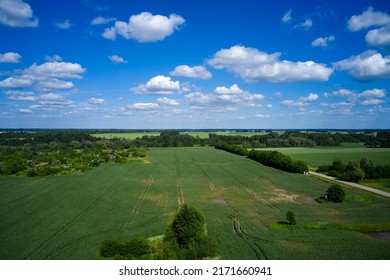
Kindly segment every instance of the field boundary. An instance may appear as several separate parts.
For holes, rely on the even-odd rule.
[[[318,177],[333,181],[337,183],[340,183],[349,186],[357,188],[373,193],[389,198],[390,198],[390,193],[388,192],[383,191],[359,184],[351,182],[340,180],[334,177],[326,175],[312,171],[309,171],[309,174],[315,177]]]

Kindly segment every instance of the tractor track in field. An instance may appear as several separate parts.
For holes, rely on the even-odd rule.
[[[236,234],[245,242],[247,243],[249,247],[253,250],[256,255],[258,259],[264,259],[268,260],[268,259],[264,251],[256,242],[254,238],[252,238],[249,236],[242,230],[241,225],[239,220],[235,218],[233,218],[233,229]]]
[[[231,175],[245,190],[247,192],[257,201],[261,202],[265,204],[278,212],[282,212],[279,208],[262,197],[256,192],[252,189],[250,187],[247,183],[243,181],[238,177],[232,174]]]
[[[144,187],[139,197],[130,214],[122,226],[121,229],[123,231],[129,228],[133,222],[135,217],[139,212],[142,205],[148,194],[149,190],[151,186],[155,181],[155,177],[157,172],[157,170],[155,170],[154,174],[149,176],[149,178],[144,181]]]
[[[181,173],[180,166],[178,165],[176,166],[177,184],[177,188],[178,200],[178,204],[179,208],[185,204],[184,194],[183,187],[183,181]]]
[[[209,186],[209,187],[215,196],[219,203],[220,203],[227,207],[231,208],[230,204],[229,206],[228,204],[222,196],[220,192],[210,177],[204,169],[200,166],[200,168],[205,178],[206,179]]]
[[[32,252],[27,255],[24,259],[29,259],[34,255],[47,248],[53,240],[57,239],[58,237],[62,235],[66,232],[75,224],[87,213],[98,205],[106,196],[107,195],[112,192],[120,186],[116,184],[116,183],[131,170],[129,169],[128,169],[119,177],[101,194],[91,203],[84,209],[81,211],[75,216],[67,223],[61,228],[55,232],[52,236],[47,239],[36,249]]]

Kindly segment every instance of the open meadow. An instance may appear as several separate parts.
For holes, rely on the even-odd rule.
[[[330,184],[303,174],[292,174],[267,167],[249,159],[212,148],[192,148],[153,148],[148,151],[147,160],[132,161],[124,164],[104,164],[81,175],[11,178],[0,178],[0,259],[94,259],[97,255],[101,241],[108,238],[123,241],[140,236],[150,237],[162,235],[179,207],[185,203],[199,208],[205,215],[208,233],[219,245],[221,259],[390,259],[390,242],[374,237],[373,232],[390,232],[390,200],[370,193],[350,188],[346,189],[347,199],[342,203],[318,203],[313,199],[325,193]],[[286,225],[287,210],[293,210],[297,218],[297,226]]]
[[[311,147],[276,148],[265,148],[260,150],[276,150],[284,154],[291,156],[293,159],[306,161],[310,167],[318,167],[322,165],[330,165],[335,159],[339,159],[346,163],[349,161],[355,161],[359,162],[362,157],[365,157],[373,161],[374,164],[379,165],[383,165],[390,164],[390,148],[370,148],[364,147],[362,143],[344,143],[339,146]]]

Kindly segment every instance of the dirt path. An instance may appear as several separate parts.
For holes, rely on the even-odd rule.
[[[384,196],[390,198],[390,193],[388,192],[387,192],[373,188],[362,185],[356,183],[345,181],[340,180],[334,177],[329,176],[319,173],[311,171],[309,171],[309,175],[310,174],[320,177],[337,182],[343,183],[343,184],[357,188],[367,191]]]

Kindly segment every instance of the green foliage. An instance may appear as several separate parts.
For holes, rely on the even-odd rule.
[[[121,254],[123,246],[121,243],[120,243],[114,240],[104,240],[101,242],[99,254],[100,253],[103,257],[113,257],[116,255],[123,255]]]
[[[296,225],[296,219],[295,212],[291,210],[287,211],[286,215],[286,219],[287,219],[289,225]]]
[[[277,151],[267,151],[251,150],[248,155],[248,157],[262,164],[285,171],[293,173],[301,173],[305,172],[309,170],[307,165],[305,162],[298,160],[294,160],[290,157]]]
[[[134,259],[132,258],[138,259],[142,256],[150,253],[150,246],[149,242],[146,238],[142,237],[138,237],[130,240],[124,243],[119,242],[114,240],[105,240],[101,242],[99,254],[102,256],[107,258],[124,259]]]
[[[345,171],[342,176],[342,180],[343,179],[347,181],[356,182],[356,183],[363,179],[364,179],[365,175],[364,171],[360,168],[360,164],[359,163],[354,161],[350,161],[347,165],[345,169]]]
[[[333,184],[328,188],[327,193],[327,199],[330,201],[337,203],[343,202],[345,198],[345,193],[343,189],[340,185],[334,184]]]
[[[197,209],[191,206],[184,204],[176,215],[169,227],[172,233],[180,247],[184,248],[188,248],[193,240],[201,238],[204,234],[205,230],[205,220],[203,214]]]

